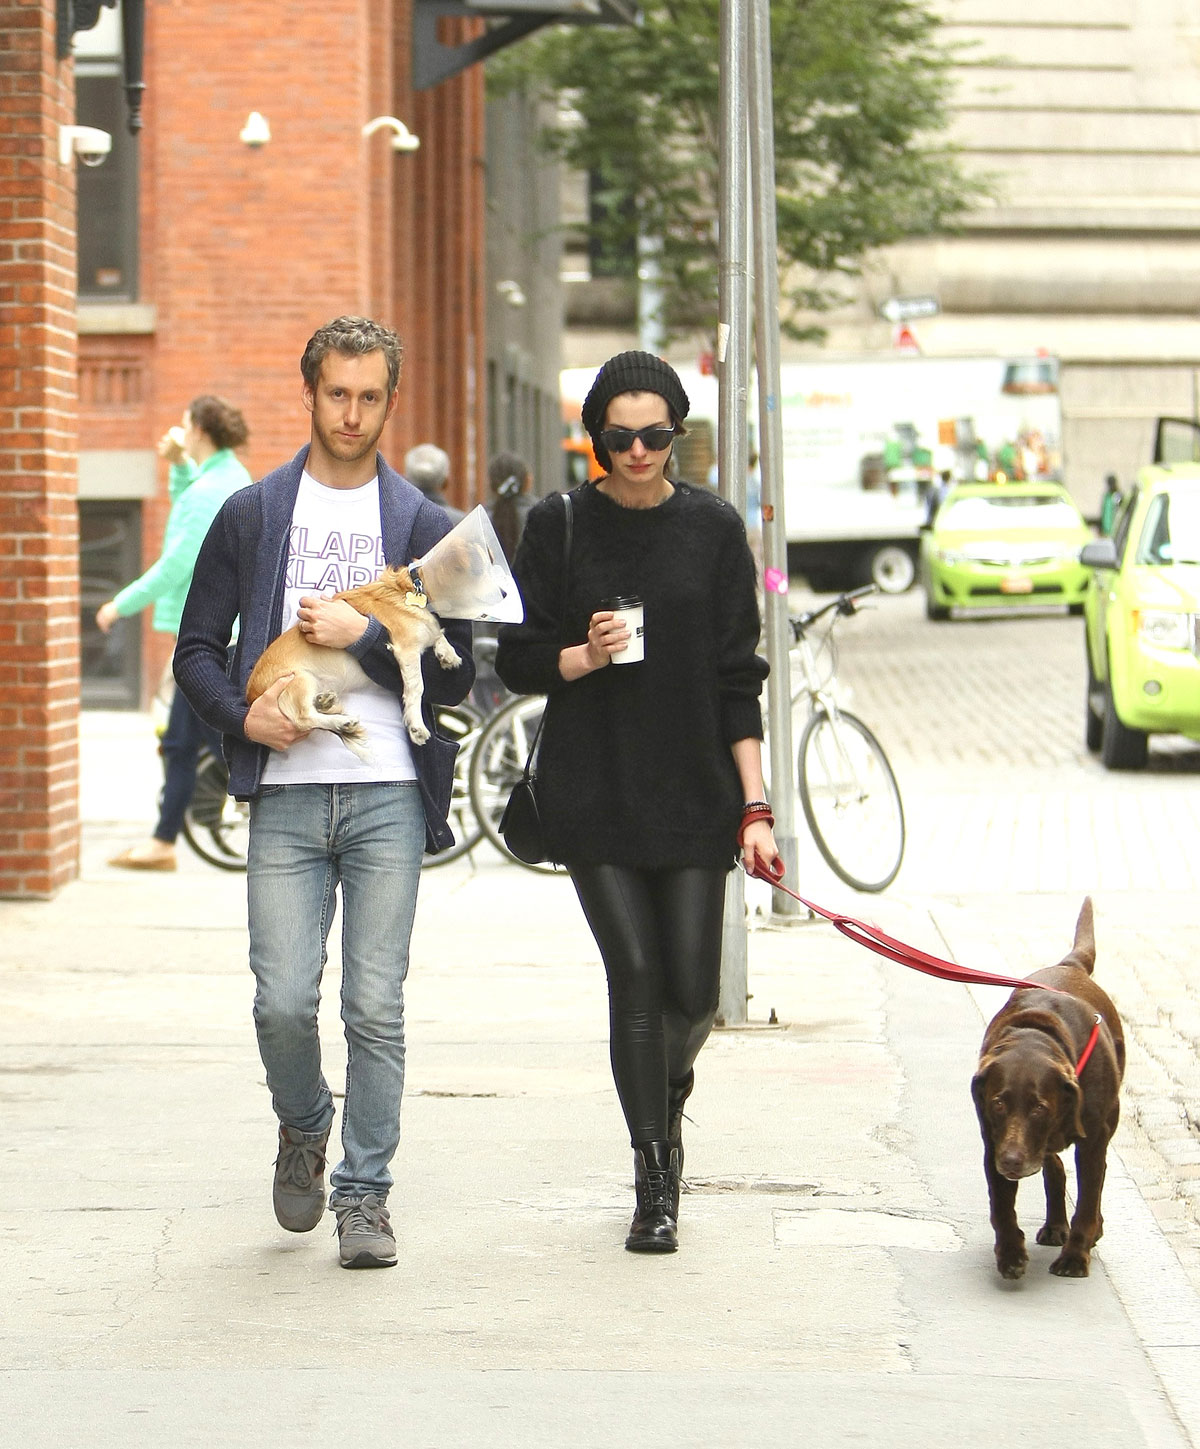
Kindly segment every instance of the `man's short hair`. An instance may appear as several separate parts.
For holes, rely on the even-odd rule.
[[[341,316],[323,326],[310,338],[299,365],[305,383],[315,391],[323,361],[329,353],[335,351],[345,356],[364,356],[376,351],[382,351],[387,366],[388,380],[387,390],[390,397],[398,385],[403,355],[403,343],[395,332],[379,323],[367,318],[355,316]]]
[[[450,469],[450,458],[444,450],[430,442],[410,448],[404,458],[404,475],[421,490],[426,492],[439,490],[447,479]]]

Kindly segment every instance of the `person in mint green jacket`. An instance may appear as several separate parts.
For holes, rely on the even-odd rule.
[[[153,605],[153,629],[176,636],[199,550],[220,507],[229,496],[252,483],[251,475],[232,450],[247,442],[248,430],[241,411],[221,398],[205,395],[195,398],[184,413],[181,427],[171,428],[158,445],[159,454],[169,462],[170,509],[159,558],[143,574],[98,609],[95,621],[105,633],[118,621]],[[197,716],[181,691],[176,689],[161,746],[166,781],[154,837],[116,855],[108,864],[129,869],[169,871],[176,869],[175,843],[195,786],[197,760],[203,745],[220,754],[220,740]]]

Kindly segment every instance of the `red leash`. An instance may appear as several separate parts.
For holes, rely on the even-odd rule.
[[[777,858],[772,864],[776,869],[764,864],[756,853],[755,869],[747,873],[782,891],[814,913],[830,921],[840,933],[875,953],[918,971],[941,979],[970,984],[983,984],[1055,991],[1060,989],[1027,980],[986,972],[957,964],[917,949],[858,919],[826,909],[806,899],[782,884],[784,869],[782,861]],[[1092,1032],[1075,1068],[1077,1076],[1082,1072],[1098,1040],[1101,1017],[1097,1014]]]

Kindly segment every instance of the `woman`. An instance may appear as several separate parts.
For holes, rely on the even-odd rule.
[[[248,428],[240,411],[225,400],[206,394],[195,399],[183,414],[182,426],[171,429],[158,443],[158,453],[168,461],[171,505],[159,558],[144,574],[99,608],[95,621],[106,633],[119,618],[130,617],[153,603],[154,631],[176,635],[199,549],[224,499],[254,481],[233,450],[248,441]],[[203,743],[219,754],[219,738],[200,721],[181,692],[176,689],[161,746],[166,782],[153,837],[118,854],[107,863],[126,869],[166,871],[176,870],[175,842],[195,786],[197,760]]]
[[[539,760],[539,793],[553,856],[567,865],[605,964],[609,984],[611,1061],[634,1152],[636,1210],[625,1247],[635,1252],[676,1250],[684,1102],[693,1088],[693,1064],[713,1025],[718,1001],[725,877],[739,850],[746,865],[777,858],[762,778],[760,690],[768,668],[756,652],[760,630],[754,564],[738,514],[707,489],[673,481],[667,475],[673,437],[682,433],[690,402],[675,371],[652,354],[634,351],[614,356],[600,369],[581,413],[606,475],[571,492],[573,538],[563,598],[564,502],[557,496],[542,501],[530,513],[513,569],[526,603],[525,623],[501,628],[497,670],[510,689],[549,696]],[[622,665],[630,630],[608,601],[625,596],[643,601],[644,659]]]
[[[492,496],[487,506],[487,511],[509,564],[514,560],[527,516],[534,503],[529,491],[532,483],[532,473],[528,464],[514,453],[502,452],[493,456],[488,465],[489,490]]]

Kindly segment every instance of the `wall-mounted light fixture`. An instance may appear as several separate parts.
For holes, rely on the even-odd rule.
[[[514,308],[524,307],[527,301],[526,295],[518,282],[512,279],[504,279],[496,282],[495,287],[497,292]]]
[[[385,128],[391,129],[393,133],[391,144],[396,151],[410,152],[420,148],[420,138],[411,132],[403,122],[393,116],[379,116],[362,126],[362,136],[368,137]]]
[[[239,139],[249,147],[257,149],[267,144],[271,139],[271,133],[268,121],[261,113],[254,111],[249,114],[244,126],[239,133]]]

